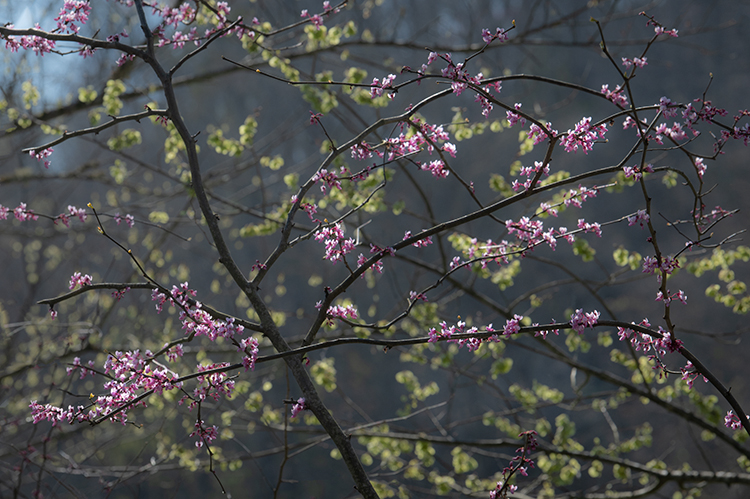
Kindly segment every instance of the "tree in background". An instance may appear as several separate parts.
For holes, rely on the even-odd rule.
[[[2,304],[2,495],[13,497],[163,496],[163,491],[291,496],[454,497],[696,497],[705,490],[743,497],[750,480],[740,320],[750,304],[743,275],[750,250],[739,244],[742,177],[730,167],[750,137],[747,111],[720,107],[733,96],[702,74],[697,94],[681,96],[688,85],[669,55],[680,37],[716,34],[717,25],[694,4],[682,5],[687,30],[673,27],[674,5],[639,13],[616,2],[549,4],[478,3],[470,8],[414,2],[409,8],[373,2],[271,7],[199,0],[170,6],[136,0],[97,6],[82,0],[67,0],[21,25],[0,26],[7,60],[16,66],[3,81],[0,195],[6,282]],[[565,45],[585,49],[586,58],[565,58]],[[538,56],[558,74],[530,66]]]

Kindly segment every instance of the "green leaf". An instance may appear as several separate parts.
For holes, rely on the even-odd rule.
[[[161,211],[153,211],[149,214],[148,218],[150,222],[158,224],[164,224],[168,223],[169,219],[168,213]]]
[[[89,85],[86,87],[80,87],[78,90],[78,98],[80,102],[86,104],[94,102],[98,96],[98,92],[94,89],[93,85]]]

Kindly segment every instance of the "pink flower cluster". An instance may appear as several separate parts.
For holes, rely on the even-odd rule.
[[[660,23],[652,16],[648,15],[643,11],[638,14],[648,18],[646,25],[648,26],[653,25],[655,30],[655,35],[658,36],[662,34],[666,34],[672,37],[678,37],[678,30],[676,29],[666,30],[661,23]]]
[[[334,324],[333,320],[334,318],[345,319],[358,319],[358,312],[355,306],[351,305],[343,306],[339,305],[329,306],[326,312],[327,324],[331,326]],[[316,303],[315,307],[319,309],[322,307],[322,302],[320,301]]]
[[[315,232],[314,239],[319,242],[323,242],[325,246],[325,254],[324,258],[335,264],[338,261],[342,260],[344,256],[352,251],[355,247],[355,240],[352,238],[345,239],[343,224],[339,222],[333,225],[319,229]]]
[[[48,419],[54,424],[58,421],[90,421],[112,414],[110,419],[123,422],[127,421],[126,407],[130,407],[139,396],[150,391],[157,393],[183,387],[177,374],[161,365],[153,363],[154,356],[149,350],[143,354],[138,350],[125,352],[118,351],[108,356],[104,366],[104,373],[110,379],[102,386],[110,395],[96,397],[89,406],[70,406],[65,409],[48,404],[42,405],[33,400],[31,406],[34,423]],[[180,287],[175,286],[168,292],[153,291],[152,297],[156,304],[157,311],[161,311],[165,303],[181,307],[180,319],[188,335],[206,335],[212,340],[222,337],[232,340],[245,355],[243,362],[246,370],[253,369],[258,356],[258,341],[254,338],[245,338],[238,341],[233,336],[243,333],[243,326],[234,324],[234,319],[215,320],[201,308],[201,304],[191,298],[197,294],[184,282]],[[208,398],[216,400],[223,396],[232,396],[235,381],[222,369],[229,367],[229,363],[197,365],[198,372],[205,373],[197,377],[197,385],[191,395],[185,395],[180,402],[190,399],[189,407],[192,409]],[[206,428],[201,420],[196,426],[200,442],[210,443],[215,437],[217,428]],[[81,369],[81,377],[95,374],[91,360],[85,368],[77,357],[67,371],[70,376],[76,369]],[[183,355],[182,344],[177,344],[165,352],[167,358],[171,363]],[[71,279],[71,289],[77,285],[91,284],[91,278],[76,272]],[[145,399],[134,405],[146,405]]]
[[[66,409],[48,404],[42,405],[33,400],[30,405],[34,424],[44,420],[50,420],[54,425],[59,421],[65,420],[71,424],[75,422],[92,421],[102,416],[112,415],[110,419],[124,424],[127,420],[127,412],[121,408],[131,405],[142,392],[152,389],[158,393],[180,387],[182,383],[172,383],[178,375],[159,365],[154,369],[150,364],[153,355],[148,350],[143,356],[138,349],[131,352],[117,352],[108,356],[104,366],[104,374],[111,378],[102,386],[110,394],[97,397],[87,406],[70,406]],[[80,368],[83,376],[94,373],[91,369],[82,367],[79,358],[68,371],[68,376]],[[140,400],[135,405],[146,406],[145,400]]]
[[[571,189],[567,194],[563,202],[563,204],[567,207],[573,206],[577,208],[581,208],[583,203],[590,198],[595,198],[599,189],[597,186],[591,188],[579,185],[578,189]]]
[[[448,342],[455,343],[460,347],[466,346],[471,353],[476,350],[481,346],[482,340],[474,337],[457,339],[451,338],[455,334],[474,334],[479,332],[478,327],[473,327],[466,329],[466,322],[460,321],[455,325],[448,326],[448,324],[444,321],[439,323],[440,331],[438,332],[435,328],[431,328],[428,332],[429,339],[428,342],[436,342],[440,339],[447,339]],[[492,325],[488,325],[488,331],[494,331]],[[487,341],[491,341],[489,338]]]
[[[561,140],[561,144],[564,148],[566,152],[577,152],[579,145],[586,154],[593,149],[593,144],[598,140],[603,140],[607,130],[606,124],[602,123],[598,125],[592,126],[590,117],[585,117],[579,122],[578,122],[573,130],[568,130]]]
[[[570,324],[571,328],[579,334],[582,334],[584,329],[587,327],[592,328],[597,324],[600,314],[597,310],[591,311],[593,312],[584,313],[583,309],[578,309],[571,315]]]
[[[746,110],[741,110],[737,116],[734,116],[734,124],[731,131],[727,130],[721,130],[721,143],[725,142],[730,138],[737,140],[743,140],[744,145],[747,146],[750,141],[750,123],[746,123],[742,127],[738,126],[739,121],[746,116],[750,116],[750,111]]]
[[[110,354],[104,364],[104,374],[111,374],[111,379],[102,386],[109,391],[110,397],[99,397],[97,405],[103,404],[97,408],[95,416],[109,413],[103,409],[114,410],[128,404],[143,391],[154,390],[155,394],[181,387],[182,383],[173,381],[178,379],[177,374],[161,365],[152,366],[153,354],[148,350],[143,354],[138,350],[124,352],[116,351],[114,355]],[[142,400],[138,403],[145,407],[146,403]]]
[[[320,169],[312,178],[313,182],[323,181],[320,187],[321,192],[326,193],[327,189],[331,187],[335,187],[336,189],[341,190],[342,188],[339,177],[337,173],[333,171],[329,171],[326,169]],[[346,167],[341,167],[341,174],[347,173]]]
[[[85,411],[86,407],[82,405],[74,406],[70,405],[66,408],[59,407],[48,404],[41,405],[35,400],[31,400],[29,406],[31,410],[32,422],[35,424],[45,420],[51,421],[53,426],[56,426],[59,421],[66,421],[70,424],[76,421],[82,422],[87,420]]]
[[[684,367],[680,368],[682,375],[681,379],[685,381],[688,387],[688,388],[692,389],[695,380],[701,375],[695,368],[691,361],[687,361],[686,365]],[[708,383],[708,379],[704,376],[702,376],[704,383]],[[680,345],[682,344],[680,341]]]
[[[189,283],[185,282],[178,287],[173,285],[171,291],[167,293],[162,292],[157,289],[152,289],[152,301],[156,302],[156,310],[160,313],[165,303],[180,307],[179,319],[182,323],[182,328],[187,336],[206,336],[213,342],[220,337],[232,340],[235,335],[241,335],[244,330],[244,326],[235,324],[235,319],[231,317],[221,320],[215,320],[209,313],[202,309],[202,304],[198,301],[193,299],[197,293],[189,287]]]
[[[194,389],[191,396],[185,395],[179,402],[181,405],[185,400],[190,399],[190,402],[188,406],[191,410],[209,398],[218,401],[222,396],[229,397],[233,394],[235,386],[234,379],[229,376],[226,372],[217,372],[214,370],[224,368],[231,365],[227,362],[204,365],[197,365],[198,372],[214,371],[197,377],[198,384]]]
[[[645,256],[642,266],[643,266],[643,273],[652,274],[659,270],[662,272],[657,273],[657,282],[661,283],[663,275],[669,275],[677,268],[679,268],[679,263],[678,259],[668,256],[662,257],[660,262],[655,257]]]
[[[196,12],[188,2],[185,2],[174,8],[160,8],[155,5],[152,5],[152,14],[161,16],[162,20],[162,25],[167,26],[172,26],[178,29],[180,24],[188,25],[195,21]]]
[[[662,34],[666,34],[672,37],[677,38],[678,36],[678,30],[676,29],[664,30],[666,29],[661,26],[657,26],[656,28],[655,26],[655,33],[657,36]]]
[[[609,90],[609,84],[604,84],[601,89],[601,93],[609,100],[619,106],[624,108],[628,106],[627,98],[624,94],[624,88],[619,85],[616,86],[614,91]]]
[[[474,260],[481,260],[481,268],[485,268],[491,260],[498,264],[508,264],[508,255],[515,253],[524,253],[541,244],[547,244],[555,251],[557,240],[563,238],[571,244],[575,243],[575,235],[565,227],[545,229],[543,220],[524,216],[517,221],[510,219],[505,221],[506,228],[509,234],[514,235],[517,240],[514,244],[504,240],[497,242],[488,239],[484,244],[479,244],[475,238],[471,240],[471,245],[464,251],[471,260],[463,262],[459,257],[453,258],[449,268],[454,269],[461,266],[467,266]],[[590,198],[595,196],[598,191],[598,187],[588,188],[580,185],[578,189],[571,189],[562,203],[568,206],[581,207],[583,202]],[[601,238],[601,225],[597,223],[589,223],[582,219],[578,219],[578,231],[585,232],[594,232]],[[540,209],[556,216],[556,210],[543,202]]]
[[[645,209],[639,210],[633,215],[627,217],[628,223],[629,226],[636,225],[634,224],[639,223],[641,227],[644,227],[644,223],[648,223],[650,219],[649,215],[647,214]]]
[[[626,178],[631,178],[636,181],[639,181],[642,177],[642,173],[654,173],[653,165],[648,164],[641,169],[640,165],[637,164],[632,167],[628,166],[623,167],[623,171]]]
[[[4,37],[6,42],[5,44],[6,48],[12,52],[16,52],[20,49],[28,50],[32,50],[36,55],[41,56],[55,49],[55,42],[36,35],[29,35],[21,36],[20,39],[12,35]],[[10,29],[14,28],[13,24],[8,24],[4,26]],[[41,29],[39,25],[35,24],[34,29]]]
[[[738,430],[741,429],[742,425],[740,418],[731,410],[727,412],[727,414],[724,419],[725,426],[734,430]]]
[[[506,320],[506,323],[503,330],[503,336],[509,337],[520,332],[521,324],[522,319],[523,321],[523,316],[514,313],[514,318]]]
[[[601,226],[598,222],[590,223],[586,222],[585,219],[579,219],[578,222],[577,227],[581,230],[586,233],[593,232],[599,237],[602,235]]]
[[[82,276],[80,272],[75,272],[70,279],[69,289],[73,289],[79,285],[82,287],[87,286],[92,284],[92,280],[91,276],[87,274]]]
[[[574,242],[574,236],[568,233],[568,228],[562,227],[557,229],[551,228],[545,231],[543,221],[536,219],[533,220],[528,217],[522,217],[516,222],[507,219],[506,224],[509,234],[514,234],[520,243],[524,243],[527,248],[516,248],[515,251],[524,251],[546,242],[552,250],[556,250],[557,238],[563,237],[571,243]],[[502,257],[514,249],[506,241],[502,241],[497,247]],[[503,263],[508,263],[506,258]]]
[[[194,427],[196,427],[194,431],[190,433],[190,437],[197,436],[195,444],[196,448],[201,448],[204,444],[209,445],[219,436],[218,427],[214,425],[209,427],[205,427],[205,421],[201,420],[196,420]]]
[[[318,14],[313,15],[309,14],[308,10],[304,8],[301,12],[300,17],[304,18],[308,18],[313,25],[319,30],[323,23],[323,17]],[[335,9],[330,6],[330,2],[327,0],[323,2],[324,15],[328,16],[339,11],[339,9]]]
[[[373,244],[370,244],[370,254],[382,253],[385,257],[385,255],[393,256],[396,252],[390,247],[383,249]],[[382,274],[384,267],[382,260],[382,258],[373,263],[369,270]],[[357,260],[357,266],[361,267],[367,263],[367,259],[364,255],[360,253]],[[360,278],[364,278],[364,274],[362,274]]]
[[[82,366],[80,357],[75,357],[72,363],[72,366],[66,367],[66,373],[69,375],[78,368],[80,371],[80,379],[84,379],[88,375],[94,376],[96,374],[93,370],[95,364],[93,360],[88,360],[88,368]]]
[[[675,104],[666,96],[661,96],[659,104],[659,112],[665,117],[672,117],[676,116],[678,111],[679,105]]]
[[[396,75],[390,73],[387,77],[383,78],[382,83],[378,78],[374,78],[372,82],[371,89],[371,98],[375,98],[382,95],[386,89],[392,88],[392,83],[395,79]],[[388,98],[393,100],[395,96],[395,92],[388,92]]]
[[[485,43],[490,44],[494,39],[498,39],[500,43],[502,43],[508,40],[508,36],[505,30],[498,27],[494,34],[488,29],[482,29],[482,38]]]
[[[88,216],[84,208],[78,208],[72,205],[68,205],[68,213],[63,213],[57,216],[53,221],[57,225],[57,219],[61,221],[65,227],[70,227],[70,217],[77,217],[81,222],[85,222]]]
[[[244,356],[242,361],[245,371],[253,370],[259,354],[259,343],[257,339],[253,337],[250,337],[239,340],[238,351],[242,351],[249,355]]]
[[[454,94],[459,95],[465,90],[471,87],[478,90],[474,101],[480,103],[482,110],[482,115],[488,117],[493,107],[493,105],[488,97],[493,90],[497,93],[500,93],[502,86],[501,81],[487,82],[483,82],[485,76],[480,72],[473,76],[468,73],[463,62],[459,63],[454,62],[450,53],[444,53],[430,52],[428,56],[427,63],[422,65],[421,70],[416,71],[417,75],[424,76],[427,72],[428,66],[439,58],[447,63],[446,67],[441,70],[441,76],[452,81],[451,88]],[[506,32],[499,27],[494,35],[487,29],[482,30],[482,36],[487,44],[496,38],[503,42],[507,40]],[[408,67],[403,69],[408,71]]]
[[[135,221],[133,215],[129,214],[127,214],[124,218],[124,219],[126,223],[130,228],[134,227],[135,223]],[[118,226],[120,224],[123,219],[123,216],[122,218],[119,212],[114,215],[114,219]]]
[[[433,177],[438,178],[445,178],[450,174],[449,170],[445,167],[445,163],[441,160],[435,160],[428,163],[422,163],[420,166],[421,170],[428,171],[432,173]]]
[[[694,160],[694,165],[696,169],[698,175],[701,179],[703,177],[706,171],[707,167],[704,162],[704,158],[700,157],[696,157]]]
[[[35,214],[33,210],[27,208],[26,203],[20,203],[13,211],[15,218],[20,221],[35,221],[38,219],[38,215]],[[9,214],[11,209],[0,204],[0,220],[7,220]]]
[[[78,33],[80,28],[74,23],[86,24],[91,8],[88,0],[65,0],[63,8],[59,12],[58,16],[53,19],[57,22],[57,30],[66,33]]]
[[[450,140],[448,132],[440,125],[433,125],[422,122],[418,119],[414,119],[412,123],[419,130],[409,136],[402,132],[396,137],[388,138],[382,143],[384,150],[376,146],[371,146],[364,141],[351,147],[351,154],[353,158],[362,160],[369,158],[374,154],[381,158],[391,161],[397,157],[415,154],[426,149],[431,155],[436,146],[454,157],[456,156],[457,148]],[[442,160],[438,159],[428,163],[415,162],[422,171],[430,171],[436,179],[448,177],[449,171]],[[369,169],[361,174],[357,175],[357,179],[366,178],[369,173]]]
[[[516,449],[516,454],[510,462],[508,466],[503,469],[503,480],[497,482],[495,489],[490,492],[489,499],[499,499],[507,497],[508,493],[513,494],[518,490],[518,486],[507,483],[516,472],[523,476],[528,476],[528,469],[534,467],[534,461],[528,457],[538,446],[538,443],[535,437],[536,431],[530,430],[519,434],[519,438],[524,439],[524,445]]]
[[[369,270],[382,274],[384,266],[381,260],[377,260],[372,266]],[[357,268],[361,267],[366,264],[368,258],[364,254],[360,253],[357,259]],[[360,277],[362,280],[365,276],[364,273]]]
[[[216,3],[213,9],[213,17],[208,20],[212,26],[199,34],[197,26],[193,26],[187,31],[180,31],[181,25],[190,25],[195,23],[196,19],[200,19],[196,10],[187,2],[182,3],[179,7],[172,8],[160,6],[156,4],[151,5],[153,15],[161,17],[161,22],[153,31],[157,46],[162,47],[170,44],[173,49],[183,48],[186,43],[193,42],[197,47],[204,41],[230,25],[229,15],[231,8],[226,1]],[[255,36],[254,30],[244,25],[239,25],[221,35],[234,34],[240,38],[246,35],[253,40]],[[127,60],[132,60],[132,56],[122,55],[118,61],[119,66]],[[259,22],[255,17],[251,23],[258,26]],[[168,29],[175,29],[171,36],[166,33]]]
[[[518,180],[514,180],[511,186],[514,191],[518,192],[523,189],[528,190],[532,187],[531,183],[538,173],[542,172],[545,177],[550,175],[550,167],[549,163],[545,164],[539,161],[535,161],[533,167],[522,166],[518,176],[526,176],[526,180],[522,183]],[[537,181],[537,186],[540,185],[540,181]]]
[[[429,236],[424,239],[419,240],[413,243],[412,242],[412,246],[419,248],[421,247],[425,247],[428,245],[432,244],[432,240],[431,236]],[[404,235],[403,240],[405,240],[411,237],[412,237],[412,235],[411,231],[406,231]]]
[[[43,160],[45,168],[49,168],[51,162],[45,158],[50,157],[54,149],[51,148],[46,148],[37,152],[33,150],[29,152],[31,156],[35,158],[40,161]]]
[[[551,122],[547,122],[546,125],[547,130],[540,127],[535,123],[530,125],[530,130],[527,134],[528,138],[532,139],[534,145],[538,145],[548,139],[548,135],[551,134],[552,138],[558,136],[559,132],[551,128]]]
[[[622,64],[625,68],[629,68],[635,66],[639,68],[643,68],[647,63],[647,58],[645,57],[642,58],[636,57],[632,59],[622,57]]]
[[[670,307],[669,306],[672,300],[676,298],[681,302],[686,305],[687,303],[687,295],[681,290],[675,293],[671,293],[668,289],[667,292],[666,297],[662,291],[658,291],[656,297],[655,301],[662,301],[666,307]]]
[[[508,122],[511,127],[517,125],[519,122],[521,126],[525,126],[526,121],[527,120],[520,115],[509,110],[506,110],[506,118]],[[523,104],[519,103],[515,103],[513,108],[517,111],[519,111]]]
[[[628,328],[618,327],[618,336],[620,341],[630,341],[636,351],[643,351],[644,353],[653,351],[655,355],[663,356],[667,354],[679,351],[683,344],[681,340],[676,340],[669,331],[664,330],[660,326],[658,330],[660,336],[653,336],[633,330]],[[643,319],[638,325],[645,327],[652,326],[647,319]],[[693,384],[689,383],[690,387]]]

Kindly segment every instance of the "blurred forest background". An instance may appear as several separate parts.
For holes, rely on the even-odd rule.
[[[227,36],[182,68],[176,79],[182,115],[197,138],[206,187],[237,261],[247,272],[271,253],[278,242],[278,221],[288,212],[290,192],[315,173],[328,150],[326,134],[310,122],[310,111],[321,112],[327,134],[337,143],[345,142],[379,118],[395,115],[442,87],[429,80],[372,103],[367,89],[288,85],[230,64],[222,56],[279,76],[295,69],[302,80],[342,80],[359,76],[364,83],[424,63],[430,51],[451,52],[458,61],[482,48],[481,29],[514,26],[507,43],[493,45],[470,62],[486,76],[525,74],[564,80],[596,90],[623,82],[601,50],[598,19],[614,59],[638,56],[653,35],[640,10],[679,30],[679,38],[662,37],[648,52],[648,65],[632,81],[637,105],[657,104],[662,95],[682,104],[703,96],[732,113],[747,108],[750,82],[750,1],[517,0],[354,0],[326,21],[325,31],[303,26],[268,38],[278,58]],[[383,495],[486,497],[518,446],[517,431],[534,429],[561,448],[616,446],[615,455],[644,463],[657,459],[672,469],[744,472],[739,451],[699,424],[595,373],[610,372],[646,391],[673,387],[669,401],[722,432],[726,409],[711,387],[699,381],[689,394],[678,374],[660,381],[647,363],[617,357],[615,329],[549,338],[550,352],[530,337],[499,344],[479,355],[442,344],[391,349],[359,344],[311,353],[309,370],[338,421],[355,438],[365,466]],[[74,271],[92,275],[94,282],[142,282],[126,254],[98,233],[90,210],[86,223],[0,221],[0,497],[29,497],[40,487],[45,497],[218,497],[220,488],[208,469],[208,456],[189,436],[196,418],[172,395],[150,398],[148,408],[129,411],[135,425],[31,425],[28,404],[34,399],[59,405],[76,404],[102,388],[97,380],[64,374],[74,356],[101,366],[109,351],[158,348],[182,334],[174,308],[156,315],[149,291],[131,290],[119,302],[106,291],[86,293],[56,305],[57,320],[38,301],[65,293]],[[39,214],[54,215],[92,202],[110,234],[131,250],[155,279],[167,287],[187,280],[205,304],[244,319],[258,319],[220,264],[189,188],[185,163],[167,128],[147,122],[127,123],[56,146],[49,169],[20,150],[50,141],[49,127],[74,130],[117,115],[166,106],[153,73],[140,60],[116,67],[117,54],[100,50],[91,58],[0,51],[0,204],[12,208],[23,202]],[[427,301],[387,331],[385,337],[425,336],[429,322],[465,320],[473,325],[502,324],[516,312],[540,323],[568,319],[573,309],[600,310],[604,319],[638,322],[646,316],[656,325],[663,312],[653,278],[614,260],[616,249],[650,255],[645,232],[622,223],[605,227],[605,238],[588,237],[577,255],[563,240],[555,252],[543,247],[486,280],[467,271],[429,292]],[[279,497],[356,497],[331,444],[309,414],[290,423],[288,400],[301,396],[282,361],[270,361],[237,376],[237,395],[203,410],[203,418],[222,431],[213,459],[222,483],[231,497],[272,497],[284,465]],[[739,261],[720,262],[697,276],[683,270],[674,278],[691,300],[673,313],[681,338],[748,408],[746,293],[728,294],[726,283],[746,281],[749,269]],[[429,123],[445,123],[459,150],[454,166],[484,200],[499,199],[514,163],[539,160],[539,149],[522,158],[520,129],[503,127],[505,112],[497,107],[486,120],[469,92],[440,100],[420,111]],[[348,235],[385,247],[399,242],[405,230],[415,232],[477,208],[453,176],[439,183],[405,162],[393,166],[393,178],[368,208],[345,220]],[[326,291],[348,275],[346,267],[322,261],[323,247],[311,238],[281,257],[260,288],[287,341],[295,345],[304,337]],[[357,304],[363,323],[387,322],[405,309],[410,290],[423,290],[441,275],[430,262],[444,262],[459,254],[452,231],[429,247],[385,260],[386,271],[349,288],[342,303]],[[609,467],[598,473],[592,459],[550,455],[530,474],[531,496],[561,497],[638,489],[650,483],[637,474]],[[565,131],[586,115],[600,120],[617,110],[574,90],[526,80],[504,81],[501,99]],[[711,203],[740,211],[717,226],[715,242],[748,226],[748,150],[735,143],[707,169]],[[663,251],[674,254],[684,247],[685,238],[665,222],[689,218],[692,198],[686,188],[665,186],[656,178],[651,185]],[[557,154],[553,167],[575,174],[618,163],[633,144],[633,130],[623,131],[618,117],[605,143],[588,154]],[[232,14],[280,28],[300,20],[300,10],[319,11],[319,2],[231,1]],[[143,38],[133,9],[112,1],[94,3],[86,35],[128,32],[127,44],[140,44]],[[61,2],[0,0],[0,23],[51,28]],[[612,221],[643,207],[643,198],[621,186],[586,203],[587,221]],[[201,362],[235,361],[236,348],[226,342],[186,344],[186,357]],[[326,201],[315,186],[320,216],[335,219],[349,208],[351,200],[333,193]],[[701,482],[672,483],[648,492],[649,497],[692,497]],[[501,239],[496,223],[482,218],[455,234]],[[747,497],[749,486],[708,483],[707,497]],[[383,337],[383,333],[337,323],[325,337]],[[497,213],[501,221],[535,212],[539,199]],[[192,47],[158,49],[158,57],[167,67]],[[583,213],[567,209],[554,224],[574,226]],[[653,160],[661,165],[688,160],[666,154]],[[117,213],[135,217],[135,227],[113,221]],[[711,257],[711,250],[695,250],[685,261]],[[303,230],[315,228],[304,214],[296,219]],[[240,143],[241,126],[251,124],[250,138]],[[353,172],[362,166],[346,155],[344,160]],[[679,372],[685,361],[673,358],[669,367]],[[710,151],[709,137],[694,145]],[[614,177],[594,179],[600,186]]]

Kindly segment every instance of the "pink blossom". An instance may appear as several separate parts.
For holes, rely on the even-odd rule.
[[[197,420],[195,424],[195,430],[189,436],[197,436],[198,438],[194,445],[200,449],[204,444],[209,445],[219,436],[218,431],[218,427],[214,425],[210,427],[204,427],[205,422],[202,420]]]
[[[508,37],[504,29],[497,27],[494,34],[488,29],[482,29],[481,34],[482,32],[482,38],[484,42],[488,44],[492,42],[494,39],[498,39],[502,43],[508,40]]]
[[[53,149],[51,148],[47,148],[42,150],[36,151],[33,150],[29,152],[30,155],[38,160],[43,160],[45,168],[48,168],[51,163],[49,160],[45,159],[51,156]]]
[[[659,103],[660,107],[659,109],[663,116],[667,117],[671,117],[676,115],[678,110],[678,106],[671,101],[670,99],[665,96],[660,98]]]
[[[430,171],[435,178],[445,178],[450,174],[449,170],[445,166],[442,160],[435,160],[427,164],[423,164],[419,167],[425,171]]]
[[[580,146],[586,154],[593,149],[593,145],[596,140],[604,140],[604,136],[607,131],[606,125],[603,123],[592,127],[590,117],[586,117],[576,124],[574,130],[568,130],[561,140],[561,144],[564,148],[566,152],[576,152]]]
[[[340,305],[335,305],[328,308],[326,312],[327,322],[329,325],[333,325],[333,318],[337,318],[345,320],[350,319],[358,319],[358,312],[355,306],[351,305],[342,306]]]
[[[687,361],[686,365],[684,367],[680,368],[682,375],[681,379],[685,381],[688,387],[688,388],[692,389],[695,380],[700,374],[694,367],[691,361]],[[703,375],[703,379],[707,384],[708,379]]]
[[[314,113],[310,110],[310,124],[319,124],[322,117],[323,117],[322,113]]]
[[[131,54],[122,53],[118,58],[116,62],[117,67],[123,66],[126,62],[135,60],[135,55]]]
[[[373,79],[371,87],[371,98],[375,98],[384,94],[385,89],[392,88],[392,83],[395,79],[396,75],[390,73],[387,77],[383,78],[382,82],[377,78]],[[388,96],[391,100],[395,97],[395,93],[389,91]]]
[[[647,65],[647,57],[640,58],[636,57],[632,59],[628,58],[622,58],[622,63],[624,67],[629,68],[634,65],[639,68],[641,68]]]
[[[521,126],[525,126],[526,120],[525,118],[518,114],[508,110],[506,113],[506,118],[510,126],[514,126],[519,122]],[[522,105],[521,103],[515,103],[514,107],[518,112]]]
[[[127,287],[125,288],[120,290],[116,290],[111,293],[114,299],[120,300],[123,297],[126,292],[130,291],[131,287]]]
[[[600,316],[599,312],[595,310],[585,314],[582,309],[578,309],[571,315],[570,324],[571,328],[579,334],[582,334],[585,327],[593,328],[596,324]]]
[[[19,206],[14,209],[14,215],[17,220],[22,221],[34,221],[38,220],[38,215],[34,214],[34,210],[28,209],[26,203],[20,203]],[[6,218],[8,217],[5,214],[9,211],[6,207],[4,210],[1,210],[4,214]]]
[[[530,131],[526,135],[533,140],[534,145],[537,145],[545,141],[548,137],[548,132],[537,125],[538,124],[533,123],[530,127]],[[551,123],[549,122],[545,124],[547,128],[550,132],[553,137],[558,135],[557,131],[551,128]]]
[[[92,284],[92,280],[91,276],[87,274],[82,276],[80,272],[76,272],[70,277],[70,282],[69,289],[74,289],[78,284],[82,287]]]
[[[649,215],[647,214],[645,209],[639,210],[633,215],[627,217],[628,223],[629,226],[636,225],[634,224],[639,223],[641,227],[644,227],[644,223],[648,223],[649,219]]]
[[[420,247],[424,247],[430,244],[432,244],[432,240],[431,236],[429,236],[424,239],[421,239],[412,243],[412,246],[419,248]],[[412,237],[412,235],[411,231],[406,231],[402,240],[405,240],[411,237]]]
[[[676,29],[666,30],[661,26],[656,26],[655,29],[655,33],[657,36],[662,34],[666,34],[672,37],[678,38],[678,30]]]
[[[239,343],[239,350],[246,352],[249,350],[249,355],[246,355],[242,360],[243,365],[246,371],[249,370],[254,370],[255,364],[259,354],[259,343],[257,339],[253,337],[247,337],[249,338],[242,339]]]
[[[593,231],[599,238],[602,235],[601,226],[598,222],[590,223],[587,222],[583,219],[579,219],[577,227],[585,232],[589,232]]]
[[[455,158],[456,156],[456,146],[450,142],[446,142],[443,146],[443,151],[444,151],[448,152],[451,156]]]
[[[81,222],[85,222],[88,216],[85,209],[82,208],[78,208],[72,205],[68,206],[69,215],[72,217],[78,217]]]
[[[183,357],[184,353],[182,344],[178,343],[169,349],[166,354],[167,360],[171,362],[175,362],[179,358]]]
[[[21,48],[26,50],[31,49],[36,55],[41,56],[55,49],[55,42],[35,35],[28,35],[20,37],[20,40],[13,36],[9,36],[5,37],[6,44],[6,48],[12,52],[16,52]],[[5,28],[13,28],[13,24],[6,24]],[[33,27],[41,31],[41,27],[37,24]]]
[[[704,162],[704,158],[700,157],[696,157],[694,161],[694,164],[699,176],[699,177],[703,177],[707,168],[707,166]]]
[[[339,190],[343,189],[342,188],[339,177],[337,173],[333,171],[329,171],[324,168],[317,172],[312,178],[312,182],[317,182],[320,180],[324,180],[320,187],[321,192],[325,193],[329,187],[334,187]],[[344,173],[343,166],[342,168],[342,173]]]
[[[725,426],[734,430],[738,430],[741,429],[742,425],[740,418],[731,410],[727,412],[727,414],[724,419]]]
[[[79,27],[74,23],[86,24],[91,8],[87,0],[65,0],[63,8],[59,12],[58,16],[53,19],[57,22],[57,29],[65,33],[79,33]]]
[[[523,318],[524,317],[515,313],[512,319],[507,319],[503,330],[503,334],[507,337],[509,337],[520,332],[521,327],[520,323]]]
[[[621,107],[627,107],[628,105],[627,97],[624,94],[624,89],[619,85],[616,86],[614,91],[609,91],[609,84],[604,84],[601,89],[601,93],[608,99],[614,103]]]
[[[296,418],[299,413],[306,409],[307,409],[306,404],[306,402],[304,397],[300,397],[294,404],[292,407],[291,412],[291,418]]]
[[[355,245],[355,240],[351,238],[345,239],[343,227],[343,224],[339,222],[331,226],[321,228],[315,232],[314,239],[319,242],[323,242],[325,246],[325,254],[324,258],[335,264],[354,249]]]

